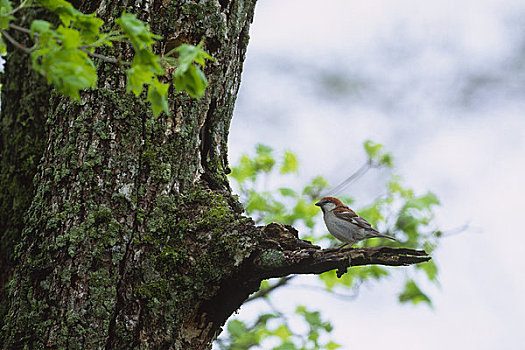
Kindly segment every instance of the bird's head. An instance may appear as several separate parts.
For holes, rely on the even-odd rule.
[[[324,197],[318,201],[315,205],[321,207],[322,211],[324,212],[332,210],[337,207],[341,206],[345,206],[344,205],[338,198],[327,196],[329,197]]]

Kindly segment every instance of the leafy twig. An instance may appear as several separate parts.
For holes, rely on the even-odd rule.
[[[131,63],[129,62],[124,62],[112,57],[110,57],[95,53],[90,51],[87,48],[81,47],[79,49],[89,55],[89,56],[103,60],[103,61],[115,64],[120,64],[131,65]]]
[[[14,14],[20,10],[25,7],[25,5],[28,1],[29,0],[24,0],[18,7],[14,9],[10,12],[5,15],[6,17],[10,16]]]
[[[121,61],[118,59],[111,57],[95,53],[90,51],[89,48],[97,46],[99,42],[103,42],[100,40],[90,45],[84,45],[79,47],[80,50],[88,54],[89,56],[100,59],[103,61],[115,64],[127,65],[131,65],[131,62]],[[7,34],[2,31],[2,34],[5,35],[8,40],[16,46],[24,51],[24,52],[29,53],[32,51],[28,49],[24,50],[22,45],[18,43],[11,37]],[[13,29],[27,34],[31,34],[31,30],[11,23],[10,22],[9,27]],[[119,40],[124,36],[115,36],[111,40]],[[35,36],[38,36],[38,33],[34,33]]]

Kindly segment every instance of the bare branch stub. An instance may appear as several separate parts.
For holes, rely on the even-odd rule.
[[[368,265],[405,266],[425,262],[431,259],[425,251],[405,248],[377,247],[334,249],[323,249],[306,241],[299,239],[297,231],[291,227],[276,223],[272,223],[263,228],[265,243],[255,256],[254,263],[262,278],[282,277],[292,274],[319,274],[337,268],[337,274],[339,278],[352,266]]]

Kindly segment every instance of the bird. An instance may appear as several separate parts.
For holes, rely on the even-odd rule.
[[[347,245],[353,246],[352,245],[364,239],[380,237],[392,240],[396,240],[395,238],[381,233],[374,229],[371,224],[361,217],[337,198],[328,196],[319,200],[315,205],[320,207],[323,212],[323,216],[325,224],[329,232],[340,241],[345,243],[336,249],[340,249]]]

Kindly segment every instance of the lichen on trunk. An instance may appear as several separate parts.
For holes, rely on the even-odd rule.
[[[28,64],[14,69],[13,59],[21,55],[11,51],[4,81],[8,82],[2,92],[2,153],[14,156],[2,158],[2,187],[13,187],[8,201],[2,201],[2,218],[16,211],[16,220],[2,222],[2,238],[9,237],[9,244],[2,247],[2,259],[17,265],[8,284],[9,296],[2,297],[3,317],[2,348],[32,347],[106,348],[161,347],[199,349],[208,347],[228,315],[213,303],[225,281],[229,281],[254,249],[259,234],[250,220],[242,216],[240,206],[231,194],[226,177],[228,171],[226,142],[241,73],[255,1],[78,1],[73,3],[84,12],[96,11],[105,21],[111,21],[125,9],[149,23],[154,32],[163,36],[157,52],[161,54],[182,43],[198,44],[204,38],[204,48],[217,59],[204,69],[210,84],[204,97],[198,100],[170,91],[171,116],[153,117],[144,100],[125,93],[125,75],[122,69],[106,63],[97,63],[99,75],[98,89],[83,92],[79,102],[57,95],[32,72]],[[33,148],[28,156],[32,162],[23,176],[10,169],[25,157],[24,148]],[[10,139],[8,126],[15,125],[19,134],[26,133],[24,141]],[[116,48],[124,59],[132,54],[128,47]],[[15,100],[32,99],[40,103],[13,104]],[[12,86],[22,77],[28,77],[26,85]],[[16,188],[19,183],[26,184],[30,181],[35,187],[24,186],[25,192]],[[12,203],[23,199],[25,204],[19,210]],[[26,140],[31,133],[38,134],[33,140]],[[30,96],[40,89],[37,100]],[[22,127],[29,123],[29,132]]]

